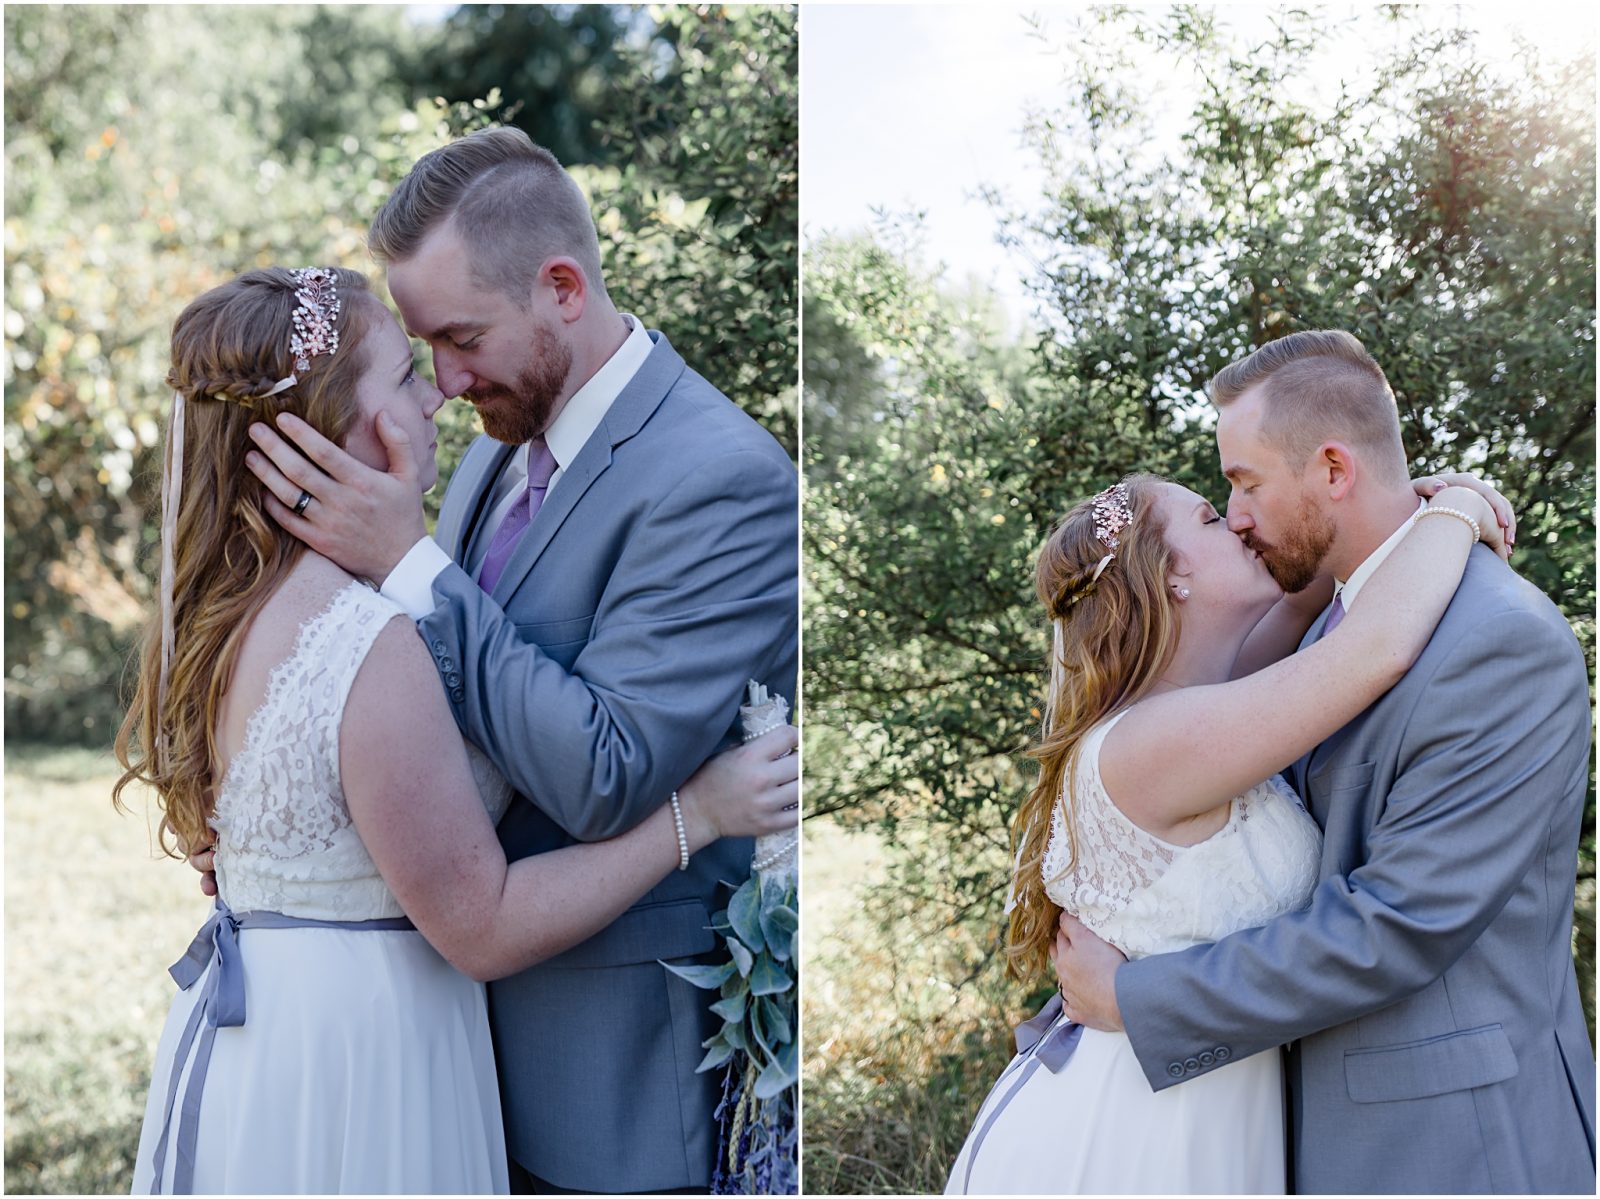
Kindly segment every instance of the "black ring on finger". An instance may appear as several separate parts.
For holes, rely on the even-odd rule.
[[[303,515],[307,507],[314,497],[307,491],[302,489],[299,498],[293,508],[293,512],[297,515]]]

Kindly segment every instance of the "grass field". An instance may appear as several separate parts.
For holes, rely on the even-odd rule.
[[[156,1039],[174,990],[164,968],[180,954],[210,908],[188,866],[153,856],[152,820],[115,814],[108,803],[116,766],[107,753],[11,745],[5,763],[5,1190],[11,1193],[127,1193]],[[1016,986],[1002,982],[993,948],[967,933],[928,933],[928,922],[882,891],[892,853],[873,835],[816,819],[805,823],[802,1015],[804,1040],[803,1167],[807,1193],[938,1193],[977,1108],[1011,1052],[1010,1026],[1022,1015]],[[1592,931],[1592,889],[1584,925]]]
[[[5,1189],[11,1193],[127,1193],[154,1049],[174,988],[164,968],[179,956],[210,909],[188,865],[153,856],[153,827],[140,811],[120,817],[110,807],[110,788],[118,772],[111,755],[80,749],[50,749],[8,744],[5,765]]]
[[[1010,1026],[1024,1013],[1007,1007],[1016,1000],[1017,987],[1001,983],[992,947],[977,943],[965,932],[929,934],[925,922],[881,892],[891,854],[872,833],[848,831],[821,819],[806,822],[803,850],[803,1145],[804,1190],[812,1194],[939,1193],[977,1109],[1012,1052]],[[977,975],[958,987],[948,980],[973,975]]]

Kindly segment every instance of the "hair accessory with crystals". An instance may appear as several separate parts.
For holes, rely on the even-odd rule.
[[[335,324],[341,305],[333,272],[322,268],[301,268],[291,272],[291,277],[300,285],[295,294],[299,305],[293,316],[296,332],[291,338],[291,349],[296,356],[295,365],[297,372],[309,369],[309,359],[324,353],[331,354],[337,352],[339,337]]]
[[[337,352],[340,338],[335,324],[342,307],[333,272],[324,268],[297,268],[291,271],[291,278],[298,285],[295,294],[297,305],[293,315],[294,330],[290,339],[290,349],[294,357],[294,370],[265,393],[263,398],[275,395],[298,382],[298,373],[309,369],[311,358]]]
[[[1092,505],[1095,535],[1108,550],[1099,560],[1089,578],[1076,588],[1066,601],[1064,607],[1069,608],[1092,592],[1099,578],[1115,556],[1115,550],[1119,547],[1121,533],[1131,525],[1133,518],[1130,496],[1126,484],[1119,482],[1106,489],[1094,497]]]
[[[1131,524],[1133,518],[1129,494],[1125,483],[1119,482],[1098,494],[1093,501],[1094,524],[1096,535],[1113,552],[1119,546],[1119,534]]]

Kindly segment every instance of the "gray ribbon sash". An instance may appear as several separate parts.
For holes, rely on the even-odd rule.
[[[219,1028],[244,1026],[246,1017],[243,965],[237,936],[241,929],[322,928],[350,931],[411,931],[416,927],[405,917],[339,922],[296,917],[274,912],[233,913],[219,897],[212,915],[196,934],[183,956],[168,969],[180,989],[187,990],[204,975],[205,982],[179,1042],[170,1075],[162,1127],[153,1156],[152,1194],[160,1194],[174,1110],[178,1105],[179,1081],[193,1048],[193,1065],[183,1092],[176,1144],[176,1159],[172,1194],[192,1194],[200,1108],[215,1035]]]
[[[1072,1021],[1058,1021],[1063,1011],[1062,999],[1058,991],[1036,1015],[1015,1027],[1014,1034],[1018,1053],[990,1091],[991,1098],[1011,1076],[1011,1085],[983,1119],[974,1132],[963,1184],[963,1193],[969,1193],[972,1169],[984,1141],[995,1122],[1037,1069],[1042,1065],[1052,1073],[1059,1073],[1073,1054],[1081,1038],[1084,1026]]]

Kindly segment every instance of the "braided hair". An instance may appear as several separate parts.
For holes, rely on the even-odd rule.
[[[1121,480],[1133,519],[1117,533],[1114,553],[1098,531],[1095,499],[1085,499],[1068,512],[1041,549],[1036,568],[1036,587],[1052,632],[1051,668],[1041,737],[1028,753],[1041,764],[1040,777],[1020,807],[1013,825],[1017,863],[1007,948],[1008,970],[1020,981],[1032,983],[1046,967],[1060,909],[1049,899],[1042,867],[1058,803],[1074,863],[1077,857],[1074,767],[1083,740],[1098,723],[1147,694],[1171,660],[1178,644],[1179,610],[1166,584],[1173,563],[1156,506],[1164,479],[1138,473]]]
[[[244,463],[251,446],[248,427],[291,411],[336,444],[342,444],[357,417],[356,386],[367,365],[359,345],[382,309],[362,273],[334,268],[335,283],[345,301],[338,316],[339,351],[313,359],[308,369],[297,372],[290,349],[297,286],[288,268],[272,267],[249,271],[191,301],[174,323],[168,386],[184,396],[183,487],[175,525],[173,607],[175,641],[164,702],[158,697],[161,656],[160,615],[153,618],[143,640],[137,686],[116,741],[116,755],[125,772],[113,788],[113,804],[121,809],[123,789],[136,780],[154,787],[163,813],[160,841],[163,851],[178,857],[210,841],[207,823],[215,807],[218,715],[240,647],[255,615],[296,563],[306,548],[265,513],[266,489]],[[292,371],[299,377],[293,385],[268,395]]]

